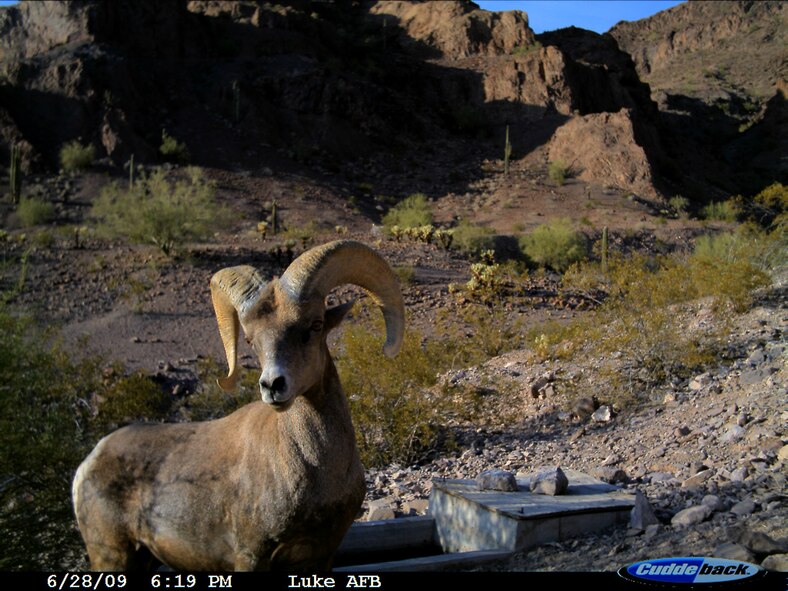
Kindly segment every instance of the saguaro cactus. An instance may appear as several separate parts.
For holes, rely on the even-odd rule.
[[[240,121],[240,86],[238,80],[233,80],[232,84],[233,106],[233,119],[236,124]]]
[[[609,227],[605,226],[602,231],[601,246],[601,264],[603,273],[607,275],[608,269],[608,228]]]
[[[128,163],[129,169],[129,191],[133,191],[134,177],[134,154],[131,154],[130,159]]]
[[[12,147],[11,152],[9,179],[10,191],[13,203],[15,204],[19,203],[21,191],[21,178],[20,155],[20,147],[15,143]]]
[[[277,232],[277,204],[274,199],[272,202],[270,221],[271,225],[271,231],[274,236]]]
[[[509,127],[507,124],[506,129],[505,145],[504,156],[504,171],[505,175],[508,175],[509,169],[509,160],[511,155],[512,149],[511,144],[509,140]]]

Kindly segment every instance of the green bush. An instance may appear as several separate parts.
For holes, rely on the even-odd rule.
[[[361,457],[366,466],[381,466],[394,462],[409,464],[421,458],[438,444],[448,400],[428,390],[435,385],[444,354],[434,343],[422,348],[422,337],[414,331],[407,331],[403,346],[397,357],[390,359],[382,355],[382,328],[374,330],[362,325],[346,325],[343,330],[336,362],[344,390],[348,395]]]
[[[700,240],[693,256],[666,255],[654,257],[635,255],[626,258],[616,253],[611,255],[607,275],[600,276],[597,262],[574,265],[564,278],[568,284],[588,281],[592,288],[605,290],[601,305],[589,314],[565,324],[552,323],[540,326],[530,332],[528,338],[535,355],[541,359],[556,358],[580,360],[598,360],[600,355],[619,359],[618,364],[606,364],[594,372],[595,380],[602,380],[609,397],[621,405],[640,400],[652,389],[671,376],[688,377],[713,359],[725,345],[724,336],[725,323],[713,323],[710,327],[688,330],[687,326],[696,315],[697,301],[704,299],[710,310],[723,320],[729,317],[730,311],[741,312],[751,304],[753,292],[768,283],[767,265],[774,262],[773,253],[786,250],[784,238],[745,229],[734,234],[726,234]],[[588,382],[583,388],[601,388]]]
[[[393,269],[398,278],[401,285],[405,286],[413,284],[415,277],[415,272],[413,267],[409,265],[404,266],[398,266]]]
[[[519,241],[521,250],[532,261],[542,266],[549,267],[559,272],[564,272],[571,264],[584,259],[587,255],[587,242],[583,233],[574,230],[569,219],[563,218],[537,227],[531,234],[521,237]]]
[[[480,257],[480,261],[471,265],[471,278],[466,284],[466,289],[470,296],[477,297],[486,302],[495,300],[504,295],[505,278],[500,264],[495,262],[494,251],[490,250],[481,251]]]
[[[414,330],[407,330],[401,352],[393,359],[385,358],[381,352],[384,330],[376,310],[361,310],[355,315],[357,319],[371,316],[375,320],[345,325],[334,357],[344,390],[348,396],[362,460],[366,466],[382,466],[393,462],[408,464],[421,460],[445,444],[450,435],[446,433],[444,426],[460,416],[472,421],[479,418],[470,414],[464,391],[450,394],[437,385],[438,376],[449,370],[481,363],[491,357],[516,348],[524,342],[521,321],[510,319],[505,309],[483,305],[468,305],[437,318],[430,339]]]
[[[519,348],[525,345],[525,333],[522,320],[518,318],[513,319],[504,307],[495,305],[470,303],[453,313],[453,320],[459,318],[462,322],[461,328],[449,328],[439,344],[446,357],[452,364],[445,369],[471,366],[483,363],[491,358]]]
[[[190,159],[190,154],[187,146],[183,143],[179,142],[173,137],[169,135],[166,131],[162,131],[162,142],[159,149],[160,152],[165,161],[181,164],[187,164]]]
[[[221,389],[216,382],[217,377],[226,375],[224,368],[211,359],[204,359],[198,366],[198,373],[200,380],[200,384],[195,392],[187,398],[190,419],[197,421],[213,420],[230,414],[248,403],[258,400],[260,395],[258,381],[260,372],[250,371],[241,372],[239,382],[236,388],[232,393],[228,393]]]
[[[149,381],[137,376],[125,377],[121,368],[104,372],[100,359],[93,357],[74,363],[49,332],[42,331],[30,320],[9,309],[0,302],[0,383],[0,488],[0,535],[4,541],[0,564],[1,570],[84,570],[84,547],[76,529],[71,501],[71,482],[76,468],[96,443],[116,422],[142,418],[159,419],[168,398]]]
[[[473,224],[464,221],[453,229],[453,233],[452,248],[469,255],[477,255],[486,250],[493,250],[495,246],[495,240],[494,231],[490,228]]]
[[[739,209],[733,199],[722,202],[712,202],[703,207],[702,212],[702,217],[707,220],[718,221],[733,222],[737,220],[739,215]]]
[[[560,186],[564,184],[569,172],[569,166],[562,160],[556,160],[549,163],[548,168],[548,177]]]
[[[671,208],[676,211],[676,213],[680,215],[684,215],[687,213],[689,205],[690,204],[688,199],[680,195],[676,195],[671,197],[668,202]]]
[[[401,202],[390,209],[384,216],[382,220],[385,227],[390,231],[392,227],[397,226],[401,228],[410,228],[431,225],[433,220],[433,216],[425,195],[421,193],[416,193],[411,195]]]
[[[524,57],[538,51],[542,49],[542,45],[540,41],[536,41],[532,44],[528,45],[519,45],[514,48],[511,53],[513,56]]]
[[[737,206],[743,213],[744,218],[765,227],[780,228],[785,228],[788,221],[788,186],[775,182],[758,193],[750,201],[740,196],[735,198]]]
[[[229,213],[215,202],[213,184],[203,179],[200,169],[193,167],[186,170],[188,178],[169,182],[163,170],[157,169],[149,176],[143,176],[129,189],[114,183],[106,188],[94,205],[93,213],[99,220],[98,232],[110,237],[123,236],[135,242],[155,244],[168,256],[173,253],[174,249],[187,241],[205,239],[228,225]]]
[[[85,169],[91,166],[95,157],[95,149],[92,144],[84,145],[75,140],[62,146],[59,153],[59,157],[61,166],[66,172],[74,172]]]
[[[26,228],[46,223],[54,219],[55,215],[54,205],[50,202],[35,198],[22,198],[17,207],[16,214],[22,227]]]
[[[101,399],[97,406],[96,423],[109,430],[139,420],[152,421],[164,419],[171,405],[170,398],[149,378],[139,373],[135,373],[124,377],[122,369],[116,368],[113,374],[113,380],[105,386]]]

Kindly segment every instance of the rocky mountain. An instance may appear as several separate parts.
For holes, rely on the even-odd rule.
[[[60,145],[75,139],[95,146],[106,163],[119,168],[134,154],[135,162],[156,162],[164,131],[187,145],[194,163],[218,167],[255,166],[275,169],[288,161],[334,171],[368,154],[411,155],[439,141],[467,168],[477,168],[483,158],[498,157],[505,125],[510,127],[516,158],[531,158],[536,167],[561,158],[578,179],[657,199],[679,193],[702,198],[756,188],[780,176],[782,140],[773,125],[784,121],[784,96],[779,93],[767,102],[767,86],[774,83],[784,10],[780,3],[737,3],[729,8],[682,5],[651,20],[620,24],[607,36],[572,28],[535,36],[523,11],[488,13],[469,1],[403,2],[293,0],[279,3],[182,0],[161,6],[149,2],[78,0],[71,2],[25,2],[0,10],[0,160],[6,161],[12,143],[21,146],[23,170],[54,170]],[[676,63],[696,63],[704,55],[731,55],[744,32],[760,41],[758,63],[717,61],[713,75],[691,74],[732,98],[723,104],[759,111],[745,121],[699,95],[679,94],[683,78],[670,79]],[[760,72],[747,87],[742,78],[750,69]],[[394,158],[392,174],[402,174],[401,158]]]
[[[609,31],[623,50],[632,56],[639,75],[655,91],[694,97],[711,102],[739,97],[743,109],[748,100],[766,100],[774,94],[776,83],[785,79],[788,68],[786,58],[788,5],[779,1],[760,1],[706,2],[690,0],[646,19],[634,22],[620,22]]]
[[[577,31],[536,39],[523,12],[489,13],[468,2],[287,2],[281,3],[186,1],[159,6],[123,0],[111,3],[83,0],[75,2],[22,3],[0,10],[0,158],[5,159],[11,143],[21,144],[25,170],[55,168],[59,146],[74,139],[93,144],[107,161],[119,167],[134,154],[137,162],[155,161],[163,130],[188,145],[194,163],[224,167],[243,162],[270,166],[276,153],[331,169],[343,161],[377,151],[406,153],[436,138],[476,138],[480,146],[509,125],[520,156],[543,149],[557,127],[574,117],[605,112],[635,119],[634,127],[647,130],[636,138],[628,125],[620,128],[614,144],[639,146],[629,162],[643,162],[642,152],[659,153],[654,128],[656,109],[629,58],[610,41],[592,33]],[[652,172],[596,170],[590,162],[576,161],[577,174],[591,181],[620,183],[622,190],[655,193],[640,182]],[[638,142],[647,136],[652,143],[642,148]]]
[[[691,0],[646,19],[634,22],[620,22],[609,31],[621,49],[631,55],[640,78],[651,86],[653,99],[659,104],[662,127],[684,178],[700,172],[705,188],[721,196],[732,191],[755,192],[769,179],[784,181],[788,176],[788,166],[782,157],[788,149],[784,131],[787,122],[785,105],[788,64],[786,58],[788,5],[778,1],[703,2]],[[695,192],[703,192],[704,186],[697,186]]]

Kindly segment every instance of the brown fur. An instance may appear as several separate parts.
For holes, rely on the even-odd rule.
[[[275,406],[261,402],[252,403],[221,419],[204,423],[126,426],[104,438],[78,469],[73,486],[75,510],[93,570],[122,570],[151,567],[152,557],[176,569],[202,571],[289,569],[303,571],[330,570],[333,555],[359,509],[365,493],[363,469],[359,460],[349,409],[325,341],[327,333],[340,322],[349,306],[326,311],[321,296],[305,302],[293,302],[272,282],[261,297],[255,313],[242,326],[264,369],[275,366],[287,380],[289,399]]]

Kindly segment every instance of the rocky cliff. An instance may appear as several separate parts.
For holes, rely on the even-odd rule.
[[[753,193],[775,179],[784,182],[788,176],[788,166],[778,155],[786,153],[785,126],[785,88],[788,71],[785,49],[788,43],[788,4],[777,1],[702,2],[691,0],[641,21],[619,23],[608,32],[623,50],[632,56],[640,78],[649,84],[661,111],[660,124],[681,178],[695,177],[700,183],[690,182],[689,192],[698,194],[709,191],[718,199],[731,192]]]
[[[573,28],[535,36],[523,11],[490,13],[467,1],[417,2],[332,2],[174,1],[163,5],[129,0],[76,0],[72,2],[25,2],[0,10],[0,161],[6,161],[10,144],[21,145],[25,170],[55,168],[60,145],[74,139],[93,144],[109,165],[120,166],[134,154],[136,161],[156,161],[163,130],[188,145],[194,163],[219,167],[275,166],[276,155],[331,169],[372,152],[417,153],[426,143],[442,140],[450,151],[473,137],[480,146],[509,126],[519,155],[538,154],[545,160],[558,153],[610,150],[609,165],[597,167],[606,155],[584,160],[577,172],[588,182],[620,184],[620,189],[657,196],[680,191],[687,173],[674,163],[685,155],[670,146],[687,143],[671,125],[685,112],[674,105],[682,97],[655,95],[674,119],[664,119],[637,71],[662,72],[662,51],[633,48],[638,35],[622,23],[613,38]],[[718,163],[748,151],[732,146],[711,159]],[[706,131],[690,143],[703,153]],[[619,121],[601,134],[600,121]],[[728,174],[726,189],[736,188],[736,177]],[[773,154],[760,160],[767,167],[774,164]],[[556,134],[558,127],[571,122],[570,130]],[[675,51],[690,45],[674,42]],[[618,45],[634,53],[635,62]]]
[[[650,84],[652,89],[712,100],[731,94],[741,95],[745,98],[767,99],[773,95],[778,79],[785,79],[788,68],[784,49],[788,43],[786,20],[788,16],[788,4],[778,1],[750,1],[710,2],[691,0],[646,19],[634,22],[620,22],[609,31],[623,50],[631,55],[642,79]]]

